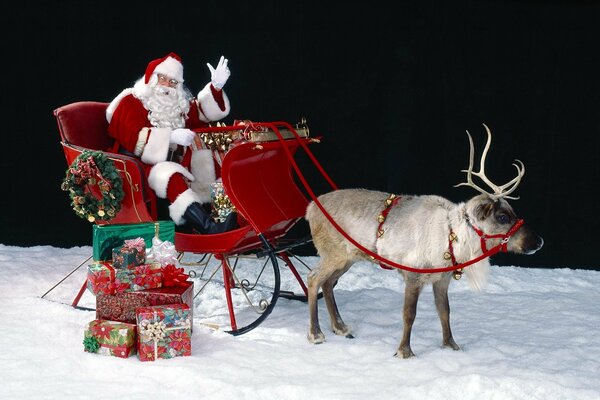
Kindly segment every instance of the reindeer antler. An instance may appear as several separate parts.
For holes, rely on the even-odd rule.
[[[492,198],[495,199],[503,198],[516,200],[520,197],[515,197],[507,196],[517,188],[525,172],[525,166],[519,159],[514,160],[519,163],[513,163],[513,164],[517,170],[517,176],[510,181],[500,186],[496,185],[487,178],[485,174],[485,162],[487,154],[491,144],[491,133],[488,127],[484,123],[483,125],[487,132],[487,142],[480,161],[480,167],[478,172],[473,172],[474,156],[474,146],[472,138],[469,132],[467,130],[466,132],[468,136],[470,145],[470,158],[468,170],[460,170],[467,173],[467,181],[456,185],[453,187],[464,186],[469,186],[475,189],[481,193],[486,194]],[[472,179],[472,174],[478,177],[494,191],[493,193],[488,192],[476,185]]]

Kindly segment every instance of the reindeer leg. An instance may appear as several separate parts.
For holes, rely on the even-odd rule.
[[[331,328],[336,335],[344,336],[347,338],[354,338],[351,331],[350,327],[345,324],[342,319],[339,312],[333,292],[333,290],[340,276],[348,270],[349,265],[342,270],[336,273],[324,283],[322,287],[327,308],[330,316]]]
[[[323,262],[321,265],[310,272],[307,278],[307,297],[309,308],[309,327],[307,336],[309,343],[318,344],[325,342],[325,337],[320,327],[318,315],[318,290],[329,276],[330,275],[323,272]],[[327,299],[328,294],[323,291],[324,297]]]
[[[403,321],[404,325],[403,330],[403,335],[398,349],[394,356],[398,357],[407,358],[415,356],[410,346],[410,339],[412,328],[416,315],[418,299],[422,288],[422,285],[408,279],[406,279],[403,312]]]
[[[433,284],[433,289],[436,308],[438,313],[442,328],[443,340],[443,346],[451,348],[454,350],[460,350],[460,347],[456,343],[453,338],[450,326],[450,309],[448,297],[449,277],[438,281]]]

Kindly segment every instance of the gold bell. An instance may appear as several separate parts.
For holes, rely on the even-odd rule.
[[[443,258],[446,260],[451,260],[452,258],[452,256],[450,252],[446,251],[443,255]]]
[[[385,199],[385,203],[386,207],[390,207],[393,202],[393,201],[397,196],[394,194],[390,194],[386,200]]]
[[[457,240],[457,235],[453,232],[451,233],[450,233],[448,237],[449,241],[453,242]]]
[[[385,216],[382,214],[381,213],[378,217],[378,221],[379,223],[383,223],[385,220]]]
[[[382,237],[385,231],[383,229],[379,229],[377,233],[377,237],[379,238]]]
[[[453,278],[456,280],[460,280],[463,274],[462,269],[458,269],[453,272]]]

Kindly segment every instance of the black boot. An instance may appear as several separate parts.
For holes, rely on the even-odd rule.
[[[194,202],[187,208],[183,216],[187,223],[189,223],[199,234],[217,234],[237,228],[237,214],[233,213],[229,214],[223,223],[219,223],[215,222],[200,204],[196,202]]]

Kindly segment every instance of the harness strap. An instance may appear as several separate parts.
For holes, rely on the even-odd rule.
[[[390,194],[384,202],[385,208],[377,218],[379,223],[376,233],[376,238],[378,239],[384,235],[385,231],[382,227],[392,207],[394,207],[399,201],[401,197],[394,194]],[[394,269],[379,262],[381,268],[389,270]]]
[[[427,269],[416,268],[399,264],[384,258],[366,248],[347,234],[331,216],[320,202],[304,176],[287,146],[283,137],[276,126],[276,124],[281,124],[288,128],[294,135],[297,141],[307,154],[317,168],[335,191],[337,187],[333,182],[316,159],[308,147],[290,124],[286,122],[263,123],[262,125],[272,128],[281,144],[283,149],[300,181],[315,204],[336,230],[347,240],[360,250],[372,258],[387,266],[418,273],[437,273],[458,270],[468,266],[474,264],[499,252],[501,248],[506,248],[506,244],[511,236],[522,226],[524,220],[518,220],[508,232],[504,235],[504,238],[500,244],[484,252],[479,256],[467,261],[453,266],[447,267]]]
[[[507,246],[508,240],[503,240],[510,238],[521,226],[524,222],[524,220],[519,218],[508,231],[504,234],[498,234],[490,235],[486,234],[480,229],[476,226],[467,218],[467,222],[470,227],[477,233],[480,238],[480,242],[481,248],[483,252],[487,252],[487,239],[492,239],[499,238],[503,239],[500,245],[500,251],[507,252]]]

